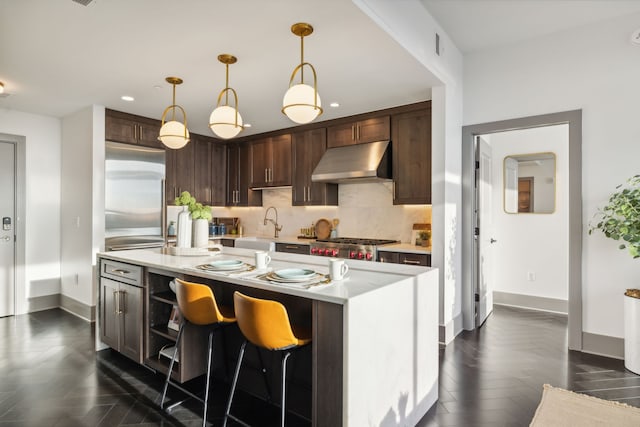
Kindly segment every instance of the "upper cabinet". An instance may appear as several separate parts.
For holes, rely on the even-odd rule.
[[[257,188],[291,186],[291,171],[292,167],[291,162],[292,158],[291,147],[291,135],[286,134],[277,136],[258,139],[251,142],[252,160],[251,188]]]
[[[327,127],[327,147],[330,148],[348,145],[386,140],[390,139],[390,116],[381,116],[344,124]]]
[[[166,204],[173,204],[175,198],[179,196],[183,191],[187,191],[191,193],[195,193],[195,173],[194,166],[195,150],[194,135],[190,135],[192,141],[179,150],[166,148],[165,181]]]
[[[428,108],[394,115],[392,119],[392,150],[394,193],[394,204],[431,204],[431,110]]]
[[[157,148],[164,148],[161,142],[157,139],[161,125],[160,121],[107,109],[105,111],[105,136],[106,140],[125,143],[134,144]]]
[[[194,187],[193,194],[197,201],[207,205],[216,206],[225,206],[226,198],[226,181],[227,177],[226,152],[226,143],[211,137],[207,137],[199,135],[193,135],[190,144],[194,144]]]
[[[293,163],[292,196],[292,203],[294,206],[317,205],[338,205],[338,188],[337,184],[316,183],[311,181],[311,176],[313,171],[327,148],[325,127],[301,132],[292,133]]]
[[[249,188],[250,181],[252,160],[251,147],[249,144],[233,143],[227,145],[227,179],[226,206],[262,206],[262,191],[254,191]]]

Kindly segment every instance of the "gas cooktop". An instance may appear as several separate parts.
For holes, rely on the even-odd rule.
[[[377,259],[377,247],[398,242],[396,240],[384,239],[375,239],[359,238],[343,237],[339,238],[319,239],[311,244],[310,253],[313,255],[336,257],[374,261]]]

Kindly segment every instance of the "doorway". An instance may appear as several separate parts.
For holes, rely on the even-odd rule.
[[[15,230],[16,220],[16,208],[15,204],[16,196],[16,148],[14,143],[0,141],[0,317],[11,316],[15,314],[15,296],[16,236]]]
[[[563,124],[567,124],[569,129],[568,148],[568,171],[566,179],[567,193],[568,227],[564,231],[567,235],[568,310],[569,349],[582,350],[582,309],[581,286],[582,219],[581,204],[581,110],[565,112],[507,120],[463,127],[462,154],[463,175],[462,180],[463,191],[462,212],[463,221],[462,274],[462,304],[463,328],[470,331],[477,327],[476,291],[480,282],[477,254],[476,214],[480,208],[478,199],[475,194],[476,168],[476,140],[477,136],[522,129],[526,129]],[[482,237],[482,228],[478,233]]]

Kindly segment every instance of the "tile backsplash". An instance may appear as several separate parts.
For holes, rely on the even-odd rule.
[[[300,235],[300,228],[309,227],[319,219],[325,218],[330,221],[334,218],[339,218],[338,236],[345,237],[382,238],[399,240],[406,243],[410,240],[413,223],[431,223],[431,205],[393,205],[391,182],[339,184],[339,206],[311,206],[307,207],[291,206],[291,188],[263,190],[263,207],[235,207],[229,208],[213,207],[213,217],[239,217],[246,235],[273,237],[274,228],[272,223],[262,224],[267,207],[274,206],[278,213],[278,223],[283,226],[280,236],[287,237]],[[176,220],[181,207],[168,206],[168,221]]]

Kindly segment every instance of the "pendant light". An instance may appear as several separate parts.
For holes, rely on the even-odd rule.
[[[238,99],[236,91],[229,86],[229,65],[237,62],[237,58],[229,54],[222,54],[217,57],[220,62],[226,65],[226,87],[219,93],[217,101],[217,106],[210,115],[209,126],[213,133],[224,139],[229,139],[234,137],[240,133],[243,129],[243,122],[238,110]],[[234,103],[235,107],[229,106],[229,92],[231,92],[234,98]],[[224,105],[220,104],[224,95]]]
[[[301,43],[301,62],[294,70],[290,79],[289,88],[284,96],[282,112],[290,119],[296,123],[302,124],[311,122],[322,113],[321,102],[317,89],[317,78],[315,69],[310,63],[304,62],[304,37],[313,33],[313,28],[310,24],[304,23],[297,23],[291,26],[291,32],[295,35],[300,37]],[[313,75],[313,87],[304,83],[304,66],[308,66],[311,70]],[[298,71],[300,71],[300,83],[294,85],[294,79]]]
[[[189,132],[187,128],[187,119],[186,114],[183,108],[175,103],[175,99],[176,85],[183,83],[183,80],[177,77],[167,77],[166,81],[173,85],[173,103],[165,109],[162,115],[162,123],[158,138],[166,147],[173,149],[179,149],[185,146],[190,141],[189,136]],[[177,121],[175,116],[176,108],[180,109],[183,117],[184,123]],[[167,114],[171,110],[171,121],[165,121]]]

